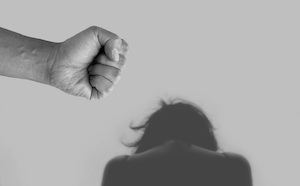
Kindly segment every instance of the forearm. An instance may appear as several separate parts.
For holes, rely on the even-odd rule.
[[[53,61],[55,57],[55,53],[57,44],[50,42],[32,38],[28,37],[0,28],[0,74],[5,76],[18,78],[31,80],[46,84],[49,84],[49,77],[50,67],[51,61]]]

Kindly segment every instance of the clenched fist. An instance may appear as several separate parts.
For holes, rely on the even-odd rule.
[[[89,99],[100,99],[109,93],[120,78],[120,74],[124,67],[126,59],[125,56],[128,50],[128,44],[116,35],[104,29],[93,26],[83,31],[61,43],[57,44],[54,48],[54,52],[52,63],[49,64],[49,79],[50,85],[60,89],[65,92],[76,96],[80,96]]]

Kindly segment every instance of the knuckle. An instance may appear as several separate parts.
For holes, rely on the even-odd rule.
[[[129,50],[129,46],[127,42],[123,39],[122,40],[122,46],[127,50]]]
[[[87,28],[94,31],[98,29],[100,27],[98,27],[94,25],[93,26],[89,26],[91,27]]]
[[[121,71],[119,69],[115,68],[112,68],[115,70],[112,70],[112,73],[113,77],[118,77],[116,76],[120,75]]]
[[[120,68],[121,69],[123,69],[125,66],[126,62],[126,58],[124,56],[120,58],[118,65]]]
[[[120,64],[120,66],[124,65],[126,61],[126,57],[124,55],[120,55],[120,59],[118,63]]]

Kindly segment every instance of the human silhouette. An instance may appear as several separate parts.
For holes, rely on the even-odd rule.
[[[105,169],[103,177],[102,186],[118,186],[122,185],[127,186],[203,186],[252,186],[251,170],[248,161],[242,156],[235,153],[221,152],[216,139],[213,126],[202,110],[197,105],[181,99],[174,99],[167,103],[161,100],[161,107],[147,118],[140,126],[130,126],[134,130],[144,132],[140,139],[128,146],[137,148],[132,156],[124,155],[116,157],[109,161]]]

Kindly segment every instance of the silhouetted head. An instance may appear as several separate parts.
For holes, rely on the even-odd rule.
[[[211,123],[204,113],[201,108],[194,104],[184,100],[180,99],[172,99],[168,103],[162,100],[160,103],[160,108],[150,115],[141,125],[137,126],[131,126],[131,129],[144,132],[140,139],[134,143],[128,146],[132,147],[136,147],[135,153],[140,153],[159,145],[168,140],[180,140],[190,144],[196,145],[209,150],[216,151],[218,150],[218,145],[213,131],[214,129]]]

